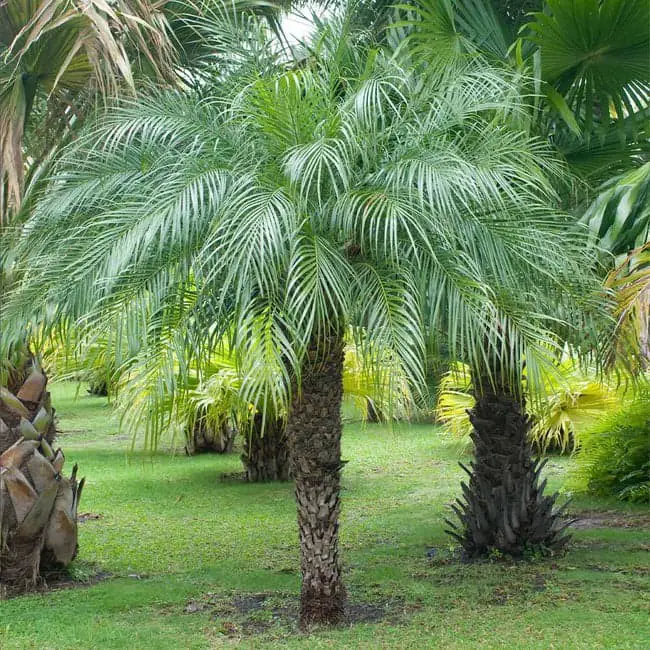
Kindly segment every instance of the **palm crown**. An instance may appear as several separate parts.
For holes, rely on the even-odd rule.
[[[254,71],[236,88],[215,81],[214,94],[198,104],[193,97],[166,91],[124,104],[96,124],[70,152],[24,236],[22,251],[30,251],[38,240],[39,257],[31,259],[19,301],[26,306],[45,288],[60,314],[102,313],[144,294],[163,313],[192,275],[200,294],[191,318],[221,324],[215,331],[231,329],[247,378],[248,397],[256,404],[261,393],[284,402],[291,379],[286,367],[299,371],[299,360],[314,333],[361,325],[367,350],[391,348],[414,385],[422,384],[422,362],[427,335],[445,330],[455,354],[477,364],[488,348],[527,358],[529,376],[551,343],[544,307],[561,305],[579,277],[581,237],[567,232],[567,219],[553,210],[554,193],[548,177],[557,171],[542,144],[524,135],[526,115],[513,80],[506,73],[459,60],[451,71],[431,67],[417,75],[400,59],[373,48],[342,23],[332,23],[320,34],[305,69],[286,71],[280,64]]]

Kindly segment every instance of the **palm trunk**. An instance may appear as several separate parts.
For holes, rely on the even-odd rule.
[[[372,400],[368,399],[366,401],[366,418],[367,422],[372,423],[381,423],[384,419],[383,413],[381,411],[375,404]]]
[[[61,474],[65,459],[61,450],[53,451],[51,447],[55,433],[54,411],[51,407],[46,377],[32,362],[11,372],[7,387],[0,387],[0,597],[28,590],[38,583],[42,568],[52,565],[64,565],[70,562],[77,552],[77,509],[84,481],[76,482],[76,466],[68,479]]]
[[[190,430],[186,431],[186,444],[185,448],[186,454],[190,456],[202,453],[212,453],[223,454],[232,452],[235,438],[238,430],[226,420],[217,426],[207,420],[205,416],[201,414],[196,420]]]
[[[533,458],[528,436],[530,421],[526,414],[524,401],[503,386],[492,386],[487,378],[479,378],[475,383],[476,404],[469,415],[474,428],[472,435],[475,456],[470,469],[465,468],[470,477],[469,484],[463,483],[463,497],[453,508],[460,520],[460,526],[448,522],[453,529],[448,531],[456,538],[470,557],[485,556],[495,551],[519,558],[527,552],[559,550],[565,546],[569,538],[563,531],[568,525],[561,520],[561,511],[555,511],[554,506],[557,495],[543,496],[547,480],[540,481],[540,475],[545,463]]]
[[[254,418],[252,428],[249,434],[244,436],[244,449],[241,459],[245,468],[247,480],[251,482],[288,481],[290,477],[289,464],[289,453],[286,435],[286,425],[283,418],[270,418],[264,422],[262,413],[257,413]]]
[[[314,624],[333,624],[342,620],[344,612],[345,590],[342,582],[338,546],[338,535],[340,504],[341,438],[342,430],[341,410],[344,349],[341,337],[334,336],[311,345],[302,370],[301,390],[294,397],[287,424],[292,470],[294,474],[301,553],[302,586],[301,595],[300,622],[302,629]]]

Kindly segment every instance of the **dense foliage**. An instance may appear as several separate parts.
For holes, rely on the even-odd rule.
[[[543,385],[531,387],[527,390],[528,411],[531,416],[530,440],[539,452],[553,451],[572,452],[579,448],[582,434],[591,428],[601,419],[611,413],[616,404],[616,391],[597,377],[595,372],[586,368],[581,369],[575,361],[568,359],[555,368],[555,373],[547,375]],[[468,412],[474,404],[472,382],[468,368],[462,364],[456,364],[445,375],[441,383],[436,409],[436,416],[460,439],[468,445],[472,427]]]
[[[594,494],[615,496],[621,500],[639,503],[650,503],[650,407],[647,393],[629,403],[582,436],[580,452],[577,457],[577,470],[574,478],[578,487],[585,488]]]

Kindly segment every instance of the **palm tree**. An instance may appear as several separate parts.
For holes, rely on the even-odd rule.
[[[411,51],[422,61],[435,56],[442,43],[457,57],[464,52],[488,57],[495,64],[530,76],[530,131],[547,141],[566,162],[569,182],[558,188],[564,205],[579,213],[584,210],[583,189],[597,186],[612,174],[638,165],[647,152],[645,119],[648,109],[648,65],[650,41],[646,27],[648,20],[648,3],[638,0],[548,0],[542,12],[532,15],[516,42],[506,23],[510,20],[488,0],[418,0],[404,24]],[[455,507],[462,523],[460,531],[453,524],[451,532],[462,542],[468,554],[482,554],[492,546],[519,555],[526,544],[548,544],[537,535],[534,510],[547,514],[552,504],[540,497],[535,508],[526,510],[521,494],[537,492],[540,468],[532,459],[526,439],[530,424],[524,414],[523,391],[518,381],[508,378],[492,385],[487,377],[504,375],[497,358],[472,370],[476,404],[472,417],[476,458],[462,500]],[[573,343],[586,354],[594,354],[594,336]],[[514,17],[517,3],[502,2],[501,7]],[[542,538],[548,535],[545,522],[538,529]],[[517,361],[522,369],[528,361],[524,354]],[[527,534],[516,533],[524,526]]]
[[[547,315],[569,314],[585,268],[582,237],[567,234],[567,218],[555,209],[556,197],[547,176],[559,172],[545,145],[528,137],[522,127],[527,120],[514,77],[479,60],[443,57],[422,68],[388,49],[378,48],[344,16],[322,25],[302,66],[288,72],[284,61],[258,56],[265,31],[251,17],[250,58],[237,81],[202,94],[202,100],[176,92],[161,92],[123,103],[88,131],[62,161],[16,252],[29,268],[5,315],[22,319],[47,297],[48,317],[99,320],[129,305],[137,296],[163,315],[174,309],[172,297],[192,276],[198,295],[192,317],[206,332],[228,333],[242,374],[242,394],[252,403],[288,413],[287,426],[297,505],[302,568],[301,625],[341,620],[345,596],[338,546],[340,495],[344,335],[351,324],[367,367],[384,368],[386,349],[415,394],[422,388],[427,336],[446,331],[451,353],[480,368],[492,356],[509,376],[522,371],[510,358],[526,358],[528,376],[538,376],[556,339],[548,328]],[[497,414],[518,413],[518,402],[501,400]],[[554,516],[548,511],[542,523],[548,539],[553,536]],[[526,536],[525,520],[515,534]]]
[[[39,581],[41,569],[69,563],[77,553],[77,509],[83,487],[83,479],[77,483],[75,466],[69,479],[61,475],[65,459],[60,449],[53,451],[52,447],[55,431],[49,393],[46,389],[47,379],[35,363],[22,377],[14,372],[9,382],[9,388],[0,387],[0,598],[33,587]]]
[[[13,0],[0,5],[0,169],[0,214],[7,215],[10,207],[17,208],[22,200],[25,161],[32,175],[87,109],[94,90],[106,95],[114,94],[121,85],[134,88],[133,54],[135,50],[155,75],[171,78],[174,54],[166,16],[159,7],[145,0],[120,0],[110,5],[104,2],[72,2]],[[45,117],[49,131],[31,143],[28,161],[23,160],[25,130],[34,111]]]

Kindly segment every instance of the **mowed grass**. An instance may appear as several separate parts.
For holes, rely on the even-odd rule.
[[[576,529],[573,546],[567,556],[516,564],[498,561],[464,565],[452,559],[449,539],[444,532],[445,507],[460,491],[459,447],[441,429],[426,425],[398,426],[347,424],[344,435],[343,503],[341,538],[345,578],[351,604],[375,613],[375,620],[304,634],[297,631],[293,615],[299,588],[299,554],[291,484],[250,485],[221,476],[240,472],[239,456],[127,455],[130,441],[118,435],[118,427],[105,400],[77,392],[72,383],[53,386],[68,471],[75,461],[88,480],[80,511],[102,516],[80,524],[80,553],[71,570],[78,580],[100,570],[112,576],[95,584],[24,597],[0,603],[0,649],[159,649],[240,647],[249,648],[650,648],[650,529],[639,525]],[[650,521],[650,507],[625,507],[618,503],[577,498],[573,510],[618,510],[624,521]],[[570,460],[552,458],[547,476],[553,489],[561,489]],[[256,601],[263,593],[269,606],[245,611],[232,606],[239,599]]]

